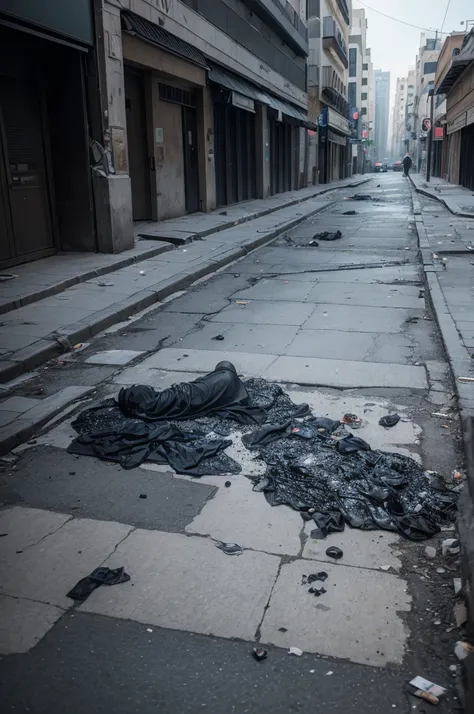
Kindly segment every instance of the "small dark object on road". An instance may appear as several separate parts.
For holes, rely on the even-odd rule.
[[[4,537],[8,536],[8,533],[0,533],[0,537]]]
[[[424,298],[425,296],[425,290],[420,288],[418,297],[420,298]]]
[[[354,429],[359,429],[362,425],[362,419],[357,416],[356,414],[346,413],[341,420],[341,422],[350,426]]]
[[[241,546],[235,543],[227,543],[218,541],[220,542],[215,542],[215,546],[223,551],[226,555],[240,555],[244,552]]]
[[[110,569],[104,566],[96,568],[89,576],[81,579],[67,594],[67,597],[75,600],[82,601],[86,600],[93,591],[102,585],[107,585],[109,586],[130,581],[130,576],[125,572],[123,567],[115,569]]]
[[[315,529],[310,532],[310,537],[315,540],[321,540],[325,538],[325,537],[322,531],[318,528]]]
[[[407,318],[406,323],[412,323],[416,324],[419,320],[419,318],[414,316]]]
[[[231,481],[226,481],[225,483],[225,487],[227,488],[231,487]]]
[[[319,247],[319,243],[315,240],[311,240],[308,245],[308,246],[313,247]]]
[[[339,548],[335,546],[330,546],[326,551],[326,555],[331,558],[338,560],[342,558],[343,556],[343,551]]]
[[[358,215],[358,212],[354,210],[351,210],[344,212],[343,215]]]
[[[311,574],[308,576],[307,581],[310,584],[316,581],[323,581],[327,580],[328,576],[328,573],[324,571],[319,571],[321,572]]]
[[[352,200],[359,201],[365,201],[372,200],[372,196],[369,194],[355,194],[352,198]]]
[[[75,476],[76,474],[76,472],[72,471],[70,472],[69,473],[70,476]]]
[[[283,627],[281,627],[277,630],[280,632],[285,633],[288,631],[287,628]]]
[[[381,187],[380,183],[379,185],[378,183],[377,188]]]
[[[342,513],[337,511],[321,511],[313,514],[313,519],[319,530],[323,538],[324,538],[331,533],[338,532],[343,532],[345,528],[345,521]]]
[[[239,278],[240,276],[240,274],[236,274],[238,273],[234,274],[234,278]]]
[[[313,594],[317,597],[318,597],[323,594],[327,593],[327,591],[325,587],[321,584],[317,586],[309,588],[308,593]]]
[[[140,494],[139,498],[142,499],[147,499],[147,494]]]
[[[223,335],[221,334],[219,334],[215,336],[211,339],[218,341],[223,341],[225,339]]]
[[[268,654],[267,650],[266,650],[262,648],[254,648],[252,652],[253,657],[258,661],[261,661],[267,658]]]
[[[393,427],[398,424],[401,418],[398,414],[390,414],[392,415],[387,415],[383,417],[379,420],[379,425],[386,428],[390,428]]]
[[[332,233],[328,231],[321,232],[314,235],[310,245],[317,240],[327,241],[331,241],[338,240],[342,238],[342,234],[340,230],[335,231],[337,232]]]

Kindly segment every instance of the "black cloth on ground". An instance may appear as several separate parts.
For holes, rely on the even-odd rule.
[[[109,586],[130,581],[130,576],[125,572],[123,567],[115,569],[110,569],[104,566],[100,566],[93,571],[90,575],[82,579],[67,593],[67,597],[79,601],[85,601],[93,591],[102,585],[107,585]]]
[[[231,418],[243,424],[262,423],[266,417],[265,411],[250,404],[249,395],[242,381],[238,376],[234,366],[230,362],[224,361],[218,364],[214,371],[191,382],[176,384],[167,389],[159,391],[150,386],[138,385],[121,389],[118,398],[119,407],[125,416],[151,421],[182,420],[213,414],[218,414],[226,418]]]

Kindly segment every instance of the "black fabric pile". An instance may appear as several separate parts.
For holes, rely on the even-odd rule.
[[[271,506],[286,505],[301,512],[305,520],[313,520],[321,537],[343,530],[345,525],[366,530],[380,529],[397,532],[413,540],[427,539],[456,518],[457,491],[447,486],[439,475],[424,471],[413,459],[398,454],[373,451],[368,443],[352,434],[341,422],[324,417],[313,417],[307,404],[295,405],[281,387],[261,379],[240,380],[232,364],[222,361],[213,372],[190,383],[179,384],[161,392],[143,385],[121,390],[117,404],[112,400],[82,413],[73,425],[80,436],[69,446],[69,452],[117,462],[127,469],[134,468],[146,460],[170,465],[177,473],[198,476],[241,472],[241,466],[223,452],[232,442],[229,437],[237,421],[243,434],[243,444],[267,465],[266,475],[255,483],[253,490],[263,492]]]

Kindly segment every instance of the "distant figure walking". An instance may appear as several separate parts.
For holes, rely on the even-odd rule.
[[[409,176],[409,172],[413,162],[411,156],[407,153],[403,160],[404,174],[404,176],[408,177]]]

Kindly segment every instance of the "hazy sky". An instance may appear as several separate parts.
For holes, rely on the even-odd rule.
[[[373,10],[379,10],[393,17],[426,28],[441,29],[447,6],[448,0],[381,0],[353,0],[353,9],[365,8],[368,25],[368,45],[372,50],[372,57],[375,69],[389,70],[392,74],[391,81],[393,92],[397,76],[406,76],[408,65],[414,65],[420,42],[421,29],[412,28],[382,16]],[[461,20],[474,20],[474,0],[451,0],[442,32],[463,31]],[[368,9],[365,5],[373,9]]]

